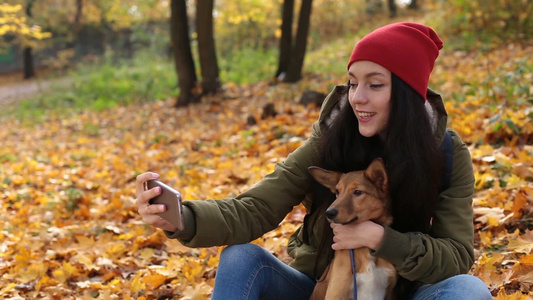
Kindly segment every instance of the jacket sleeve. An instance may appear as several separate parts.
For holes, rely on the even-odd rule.
[[[382,245],[374,254],[387,260],[395,265],[400,275],[411,281],[419,281],[425,283],[434,283],[455,275],[467,273],[474,261],[473,238],[473,215],[472,202],[475,179],[470,154],[466,146],[454,131],[450,131],[454,144],[454,153],[451,179],[449,188],[440,193],[431,229],[430,234],[414,233],[401,233],[385,226],[385,233]]]
[[[315,182],[308,171],[308,167],[318,163],[318,145],[322,127],[328,125],[329,119],[337,113],[340,98],[345,92],[346,86],[336,86],[332,92],[327,96],[322,105],[319,120],[313,124],[310,138],[301,146],[288,156],[286,160],[275,165],[275,171],[268,175],[249,190],[234,198],[215,200],[187,201],[183,202],[193,213],[196,227],[192,239],[182,240],[179,232],[165,232],[168,238],[178,238],[183,245],[190,247],[205,247],[236,244],[249,242],[276,228],[279,224],[292,209],[303,201],[309,192],[311,185]]]
[[[274,171],[250,189],[234,198],[227,198],[219,200],[207,200],[185,201],[184,205],[191,209],[195,217],[196,231],[192,239],[179,241],[187,247],[205,247],[236,244],[249,242],[276,228],[288,213],[305,198],[312,181],[307,169],[311,165],[315,164],[318,123],[314,123],[311,137],[301,146],[288,156],[286,160],[277,164]],[[169,238],[180,236],[167,233]]]

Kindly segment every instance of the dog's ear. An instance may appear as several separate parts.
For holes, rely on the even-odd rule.
[[[371,163],[364,173],[365,177],[366,177],[375,185],[383,191],[386,191],[388,188],[388,178],[387,173],[384,162],[381,158],[375,158]]]
[[[329,171],[315,166],[312,166],[307,169],[310,173],[319,183],[328,188],[334,193],[336,193],[336,186],[339,181],[342,174],[343,173],[333,171]]]

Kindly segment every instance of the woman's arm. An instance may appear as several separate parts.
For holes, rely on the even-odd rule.
[[[190,240],[179,240],[185,245],[191,247],[205,247],[219,245],[226,245],[243,243],[251,241],[276,228],[286,215],[303,200],[311,184],[311,177],[306,169],[316,161],[316,136],[313,135],[306,143],[290,154],[285,161],[277,164],[273,173],[269,174],[249,190],[236,197],[216,200],[186,201],[182,202],[195,214],[196,232]],[[170,238],[174,236],[167,233]]]
[[[386,226],[382,246],[373,254],[388,260],[396,266],[400,275],[408,279],[429,283],[437,282],[454,275],[468,272],[474,261],[473,240],[473,218],[472,201],[474,190],[474,179],[472,163],[469,151],[458,135],[452,131],[452,138],[454,142],[454,153],[451,182],[449,188],[440,194],[432,224],[430,234],[412,233],[400,233]]]
[[[191,247],[204,247],[218,245],[236,244],[250,241],[277,227],[286,215],[297,205],[302,202],[310,190],[311,185],[316,183],[307,170],[309,166],[318,165],[318,146],[323,126],[327,127],[330,119],[334,117],[338,109],[340,100],[345,94],[346,86],[335,86],[331,93],[327,96],[321,108],[319,120],[313,124],[310,138],[301,146],[288,156],[286,160],[276,165],[274,172],[268,175],[251,189],[236,197],[219,200],[185,201],[185,212],[190,211],[193,219],[186,220],[186,230],[189,223],[195,222],[195,229],[191,230],[190,225],[188,232],[194,232],[193,236],[189,234],[166,232],[168,238],[177,238],[185,245]]]

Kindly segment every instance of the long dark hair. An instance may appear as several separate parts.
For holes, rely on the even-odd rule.
[[[365,169],[373,159],[380,157],[384,159],[389,178],[389,188],[392,199],[393,229],[403,232],[413,231],[427,233],[430,228],[430,224],[438,194],[443,170],[443,158],[433,131],[431,122],[424,104],[424,99],[396,75],[392,74],[391,107],[386,130],[386,138],[382,142],[378,136],[365,137],[360,134],[358,128],[358,121],[350,105],[346,102],[330,127],[323,132],[319,152],[323,168],[342,172]],[[321,215],[334,200],[334,195],[328,190],[317,185],[314,195],[316,213]],[[324,216],[320,220],[325,239],[318,249],[321,255],[332,257],[331,245],[332,241],[332,232]],[[346,95],[341,101],[347,101],[347,88]]]

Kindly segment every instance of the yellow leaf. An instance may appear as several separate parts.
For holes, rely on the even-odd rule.
[[[15,254],[15,261],[16,261],[18,266],[24,266],[28,264],[31,258],[31,254],[28,249],[24,248],[20,248],[18,254]]]
[[[487,225],[490,227],[495,227],[499,225],[499,219],[492,217],[489,216],[487,219]]]
[[[67,262],[65,262],[61,268],[56,270],[52,272],[52,274],[59,282],[63,283],[68,280],[71,276],[75,274],[76,270],[74,266]]]
[[[153,258],[155,253],[153,249],[151,248],[143,248],[140,253],[139,256],[141,259],[149,261],[152,257]]]
[[[118,244],[111,245],[111,246],[107,248],[106,252],[110,257],[111,258],[115,258],[120,256],[125,252],[127,251],[126,246],[122,243],[116,243]]]
[[[14,289],[17,284],[18,283],[11,283],[9,284],[8,284],[0,290],[0,296],[4,295],[8,292]]]
[[[530,254],[533,248],[533,231],[529,231],[524,234],[524,235],[520,236],[515,239],[509,240],[507,247],[512,250],[516,252]]]
[[[167,277],[159,274],[152,274],[154,275],[149,275],[145,276],[142,280],[143,283],[146,284],[146,289],[151,290],[153,290],[157,288],[163,284],[166,281]]]
[[[201,300],[208,299],[207,296],[211,291],[211,287],[204,283],[201,283],[195,286],[187,286],[187,287],[183,293],[183,300]]]
[[[506,180],[507,184],[506,188],[511,189],[512,189],[527,185],[526,184],[526,182],[522,179],[514,174],[513,174],[508,178]]]
[[[141,290],[144,290],[146,287],[145,283],[141,280],[142,273],[140,270],[131,281],[130,290],[134,293],[136,293]]]

